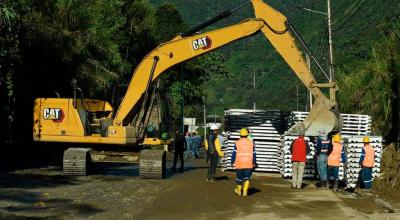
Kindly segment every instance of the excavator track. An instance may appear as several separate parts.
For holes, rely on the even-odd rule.
[[[139,167],[139,175],[141,178],[152,179],[161,179],[169,177],[171,174],[172,157],[171,154],[163,150],[157,150],[145,149],[147,150],[142,150],[140,154]]]
[[[89,148],[69,148],[64,152],[63,161],[63,171],[64,175],[77,176],[84,176],[88,175],[89,167],[91,160],[90,153],[91,149]]]

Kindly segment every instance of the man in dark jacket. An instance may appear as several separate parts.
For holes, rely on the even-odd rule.
[[[219,136],[218,130],[218,126],[214,124],[209,128],[212,132],[209,137],[207,142],[206,140],[205,143],[205,147],[207,151],[208,157],[210,160],[210,165],[208,170],[207,177],[206,181],[214,182],[215,180],[215,175],[217,166],[219,159],[219,158],[223,157],[222,146],[221,140],[222,138],[220,134]]]
[[[328,187],[327,168],[328,169],[327,161],[328,163],[328,150],[332,148],[332,144],[324,130],[320,130],[319,133],[316,144],[316,156],[318,172],[320,178],[320,182],[316,185],[319,187],[326,188]]]
[[[185,137],[178,131],[176,131],[176,135],[173,143],[174,145],[174,163],[172,169],[172,170],[175,174],[176,170],[176,166],[178,157],[178,155],[181,163],[180,171],[183,173],[184,171],[184,152],[186,149],[186,144]]]
[[[304,132],[301,132],[298,138],[294,140],[293,141],[290,148],[290,151],[292,155],[292,186],[291,184],[292,189],[296,189],[294,188],[301,189],[302,187],[302,183],[305,166],[306,160],[306,155],[310,153],[310,148],[308,143],[305,139],[304,136]]]

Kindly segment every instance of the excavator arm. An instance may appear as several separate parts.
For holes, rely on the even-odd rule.
[[[182,37],[179,35],[172,40],[166,43],[160,45],[148,54],[137,67],[129,84],[126,94],[121,103],[114,119],[114,124],[118,126],[130,123],[131,118],[129,115],[133,109],[138,107],[139,102],[145,91],[150,77],[152,76],[153,82],[161,74],[171,67],[175,65],[198,56],[209,52],[235,41],[245,37],[250,36],[256,33],[264,27],[264,21],[256,18],[247,20],[235,25],[197,35],[186,37]]]
[[[265,21],[265,25],[261,30],[266,37],[294,72],[315,98],[315,101],[311,110],[307,118],[302,122],[297,124],[290,129],[288,133],[291,134],[297,134],[303,130],[307,136],[318,136],[321,129],[327,132],[338,129],[339,125],[339,114],[332,112],[333,108],[337,107],[337,103],[333,100],[329,100],[322,92],[319,88],[327,86],[316,83],[316,80],[308,67],[300,51],[297,47],[293,37],[289,31],[290,26],[287,21],[286,17],[265,3],[261,0],[252,0],[252,2],[255,12],[256,17]],[[335,85],[329,85],[334,87]]]
[[[175,65],[221,47],[239,39],[247,37],[261,31],[288,64],[297,76],[312,94],[315,98],[315,102],[311,111],[307,119],[291,128],[290,131],[293,134],[301,131],[305,131],[307,135],[314,136],[318,135],[318,130],[323,129],[328,132],[338,127],[338,117],[330,110],[336,106],[336,102],[329,100],[321,91],[314,77],[308,68],[302,55],[295,42],[293,37],[288,29],[288,25],[286,17],[265,3],[261,0],[250,0],[254,8],[256,18],[246,20],[238,24],[204,33],[185,37],[179,35],[170,41],[160,45],[148,54],[137,67],[134,73],[125,96],[120,105],[113,122],[114,126],[128,125],[131,121],[131,117],[133,110],[138,108],[140,100],[147,90],[149,82],[156,80],[165,71]]]

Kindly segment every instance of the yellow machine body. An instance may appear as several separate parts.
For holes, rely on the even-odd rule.
[[[54,142],[77,143],[112,144],[119,144],[123,145],[136,143],[135,128],[127,126],[109,126],[104,130],[99,132],[101,124],[98,120],[111,121],[112,113],[112,107],[108,102],[92,99],[84,99],[86,100],[77,99],[74,103],[74,99],[56,98],[37,98],[34,104],[34,115],[33,138],[36,141]],[[100,114],[102,114],[102,118],[91,118],[90,115]]]
[[[255,13],[255,17],[234,25],[200,34],[196,34],[185,37],[179,35],[170,41],[162,44],[146,55],[136,68],[134,72],[126,93],[114,117],[112,114],[113,110],[109,103],[104,101],[89,99],[80,100],[68,99],[40,98],[35,100],[33,137],[35,141],[58,142],[91,143],[102,144],[133,144],[144,141],[150,143],[161,143],[161,140],[146,139],[142,131],[132,125],[132,117],[141,106],[141,101],[146,95],[150,83],[154,81],[168,69],[177,64],[209,52],[240,39],[262,32],[301,81],[315,97],[315,102],[308,118],[296,126],[294,131],[303,130],[308,135],[312,136],[317,135],[320,129],[330,131],[338,127],[338,119],[331,110],[336,104],[335,100],[329,100],[321,91],[315,78],[309,70],[303,57],[295,42],[294,38],[288,29],[285,16],[271,7],[261,0],[251,0]],[[86,115],[101,114],[93,119]],[[63,117],[60,121],[60,109],[63,113]],[[259,62],[264,62],[261,56]]]

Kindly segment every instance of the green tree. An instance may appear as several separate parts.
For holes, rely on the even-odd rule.
[[[220,78],[232,75],[231,74],[226,67],[224,57],[222,54],[212,52],[195,59],[188,61],[183,64],[179,64],[160,77],[161,82],[160,91],[160,94],[164,97],[161,99],[167,101],[171,111],[170,113],[175,127],[179,126],[180,112],[180,107],[183,99],[184,109],[184,115],[187,117],[194,117],[200,119],[202,114],[202,96],[206,95],[205,91],[209,83],[212,78]],[[158,7],[155,13],[155,25],[154,29],[156,38],[159,43],[168,41],[175,37],[178,33],[184,32],[187,28],[187,26],[183,20],[179,12],[174,5],[166,4]],[[184,75],[182,86],[181,82],[181,75],[182,71]]]
[[[163,5],[154,10],[147,0],[132,0],[128,1],[118,0],[111,1],[95,0],[46,0],[38,1],[16,0],[6,0],[0,7],[0,66],[0,78],[1,98],[3,103],[8,103],[8,100],[18,100],[15,107],[16,122],[21,134],[25,134],[25,140],[31,140],[31,124],[26,122],[32,121],[32,114],[26,111],[33,110],[32,101],[38,97],[53,97],[57,95],[70,98],[72,94],[70,83],[73,78],[77,78],[79,86],[83,89],[85,98],[89,97],[110,100],[116,108],[124,95],[132,76],[133,71],[146,54],[155,48],[161,42],[170,40],[179,32],[186,30],[186,25],[177,9],[171,5]],[[184,68],[185,76],[185,111],[188,115],[196,114],[196,107],[201,101],[203,86],[215,71],[225,72],[219,55],[214,54],[186,63]],[[170,102],[165,106],[172,107],[172,111],[176,116],[176,91],[180,70],[179,66],[162,75],[160,93]],[[6,122],[7,118],[2,118],[2,122]]]
[[[155,26],[154,31],[158,42],[165,42],[170,40],[178,34],[186,30],[186,25],[181,15],[175,6],[171,4],[163,4],[156,9],[155,14]]]
[[[372,51],[372,57],[365,65],[365,67],[353,74],[340,73],[338,78],[340,87],[339,98],[339,103],[342,107],[342,111],[347,112],[352,112],[368,114],[373,117],[373,128],[374,132],[384,135],[389,141],[394,142],[398,141],[399,133],[399,82],[400,74],[399,70],[400,66],[400,41],[399,28],[385,30],[382,34],[380,41],[373,46]]]
[[[3,104],[0,110],[0,124],[5,125],[3,131],[0,135],[0,141],[12,139],[12,130],[14,130],[15,122],[14,124],[15,110],[15,67],[19,64],[20,60],[19,51],[18,47],[19,43],[18,33],[19,29],[19,22],[17,13],[13,9],[11,2],[5,0],[0,7],[0,100]]]

